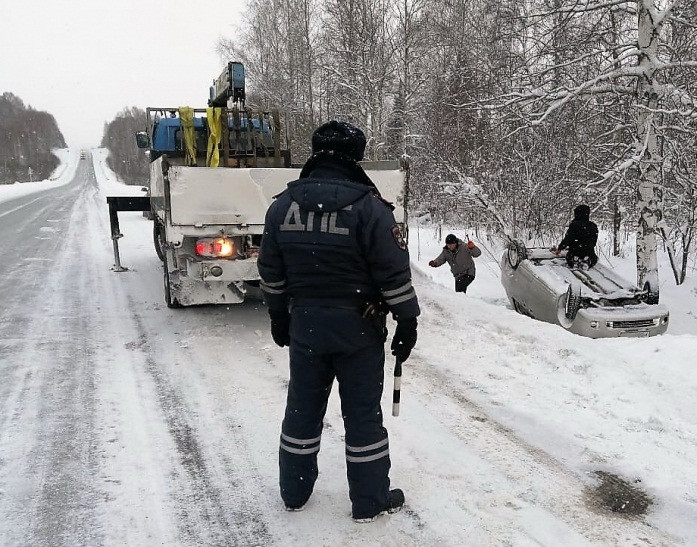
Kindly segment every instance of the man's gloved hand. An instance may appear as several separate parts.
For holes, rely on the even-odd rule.
[[[402,362],[406,361],[417,341],[417,317],[398,320],[395,332],[391,344],[392,354],[398,358]]]
[[[435,260],[432,260],[428,262],[429,266],[433,267],[437,267],[437,264]]]
[[[274,341],[279,347],[290,346],[290,336],[289,332],[290,326],[290,313],[284,309],[279,310],[273,309],[269,309],[269,315],[271,319],[271,333]]]
[[[467,245],[469,249],[473,249],[475,246],[474,242],[470,240]]]

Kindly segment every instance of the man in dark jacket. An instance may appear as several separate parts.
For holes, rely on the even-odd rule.
[[[438,267],[442,265],[446,262],[450,265],[451,271],[455,279],[455,291],[466,293],[468,287],[476,277],[476,268],[473,258],[481,256],[481,250],[470,240],[466,244],[453,234],[449,234],[446,238],[443,250],[437,258],[429,262],[429,266],[434,267]]]
[[[290,347],[290,377],[279,451],[281,496],[288,510],[301,510],[312,493],[318,473],[317,463],[323,420],[334,377],[338,381],[344,425],[348,483],[354,521],[373,521],[379,514],[401,510],[405,497],[400,489],[390,490],[388,436],[382,420],[381,399],[384,374],[385,310],[389,310],[398,324],[390,347],[399,360],[406,360],[416,342],[419,305],[412,285],[408,251],[391,210],[358,162],[362,159],[366,141],[362,132],[349,123],[333,121],[319,127],[312,136],[312,155],[295,181],[269,206],[258,264],[271,321],[272,336],[277,345]]]
[[[589,267],[593,267],[597,263],[598,259],[594,249],[597,242],[598,232],[597,224],[589,220],[590,214],[590,206],[582,204],[574,208],[574,218],[571,222],[564,237],[556,249],[557,255],[562,250],[567,249],[566,261],[569,267],[573,267],[576,260],[587,262]]]

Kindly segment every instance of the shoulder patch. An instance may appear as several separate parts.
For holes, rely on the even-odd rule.
[[[402,250],[407,250],[407,244],[400,229],[399,225],[395,224],[391,229],[396,245]]]

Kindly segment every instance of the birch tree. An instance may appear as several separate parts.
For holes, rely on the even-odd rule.
[[[384,137],[392,95],[395,73],[395,48],[390,36],[390,2],[386,0],[326,0],[324,4],[322,48],[322,62],[324,71],[331,79],[333,86],[331,103],[328,109],[329,116],[354,122],[365,130],[368,141],[366,156],[376,160],[385,157],[385,144]]]
[[[508,112],[524,113],[526,127],[542,126],[552,122],[559,113],[575,105],[598,112],[609,110],[615,123],[613,128],[600,121],[590,133],[589,145],[600,144],[605,153],[598,156],[603,162],[584,161],[588,168],[590,186],[607,196],[619,185],[629,181],[636,192],[637,228],[637,283],[648,291],[650,301],[657,301],[659,294],[656,233],[659,223],[663,221],[663,179],[664,151],[667,135],[664,129],[668,117],[692,118],[695,114],[695,94],[677,83],[675,72],[690,70],[696,65],[694,60],[674,58],[668,43],[670,25],[679,23],[674,15],[683,2],[640,0],[617,2],[592,0],[582,3],[558,2],[550,6],[539,4],[537,12],[529,17],[534,31],[542,38],[526,54],[532,69],[520,89],[498,96],[488,106]],[[583,51],[574,52],[555,39],[559,32],[573,28],[576,38],[571,44],[583,43]],[[629,115],[622,120],[622,106]],[[683,105],[680,110],[666,105]]]

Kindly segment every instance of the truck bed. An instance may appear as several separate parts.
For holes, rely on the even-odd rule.
[[[298,178],[301,169],[291,168],[218,168],[190,167],[171,165],[167,171],[169,182],[169,202],[170,214],[169,223],[174,226],[244,225],[263,226],[266,211],[274,196],[283,191],[288,183]],[[397,222],[404,222],[403,192],[405,172],[399,169],[396,162],[385,162],[388,169],[375,169],[372,163],[366,171],[378,188],[385,199],[394,203],[396,207],[394,214]],[[151,198],[157,215],[164,220],[164,209],[167,205],[165,184],[162,166],[163,158],[159,158],[151,163]]]

